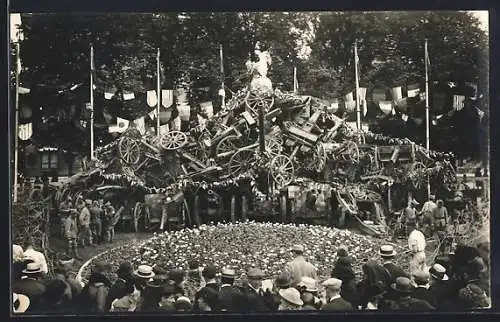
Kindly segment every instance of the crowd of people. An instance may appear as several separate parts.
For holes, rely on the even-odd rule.
[[[380,260],[369,260],[361,264],[363,276],[358,276],[354,271],[355,261],[344,246],[337,249],[337,261],[333,264],[330,278],[319,277],[317,268],[305,258],[305,246],[293,245],[290,250],[291,258],[278,276],[266,276],[260,268],[253,266],[240,275],[231,267],[218,267],[211,263],[189,262],[189,270],[169,269],[152,263],[135,267],[129,262],[122,262],[115,273],[105,261],[93,264],[87,284],[83,284],[77,280],[70,260],[59,262],[52,275],[48,278],[45,265],[28,241],[26,250],[14,246],[13,297],[14,312],[41,313],[54,313],[158,312],[204,313],[209,312],[270,312],[296,310],[307,311],[315,310],[330,311],[376,310],[387,311],[399,310],[424,311],[442,310],[446,311],[479,309],[489,307],[489,244],[481,244],[474,247],[458,245],[452,253],[436,258],[430,267],[424,265],[409,272],[394,263],[395,257],[403,255],[397,253],[392,245],[382,245],[379,250]]]
[[[86,199],[78,198],[74,204],[72,199],[69,195],[65,201],[61,202],[58,209],[60,224],[60,237],[64,238],[67,242],[67,255],[77,259],[81,259],[78,249],[88,246],[94,246],[105,242],[112,243],[115,236],[115,227],[119,221],[124,208],[123,206],[116,211],[110,201]]]

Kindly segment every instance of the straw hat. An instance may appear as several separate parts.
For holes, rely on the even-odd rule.
[[[297,284],[299,285],[297,286],[304,287],[306,292],[315,292],[319,291],[317,284],[315,279],[308,277],[302,277],[301,281]]]
[[[144,278],[148,279],[154,277],[155,275],[155,274],[152,267],[148,265],[140,265],[136,271],[134,272],[136,276],[141,277],[139,278]]]
[[[13,293],[13,312],[16,313],[24,313],[29,308],[30,302],[29,298],[25,295],[21,294]]]
[[[418,285],[424,285],[428,283],[429,283],[430,274],[428,272],[421,270],[416,270],[412,275],[414,282]]]
[[[291,251],[302,253],[305,251],[305,247],[302,245],[301,245],[296,244],[291,247]]]
[[[446,269],[440,264],[434,264],[429,270],[430,275],[434,278],[438,280],[447,281],[449,278],[446,273]]]
[[[222,270],[222,274],[221,276],[225,278],[234,278],[236,277],[236,273],[234,269],[226,268]]]
[[[30,262],[32,263],[28,263],[26,267],[22,272],[22,273],[27,274],[34,274],[41,273],[42,271],[41,264],[37,262]]]
[[[301,298],[300,292],[297,289],[293,288],[288,288],[286,289],[282,289],[279,291],[279,295],[286,301],[290,303],[298,306],[302,306],[304,304]]]
[[[383,257],[394,257],[397,253],[392,245],[384,245],[380,247],[379,251],[379,255]]]

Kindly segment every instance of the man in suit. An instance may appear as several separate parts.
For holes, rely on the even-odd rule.
[[[435,297],[429,290],[429,283],[430,275],[428,272],[419,270],[421,271],[415,271],[412,275],[413,281],[415,285],[415,288],[412,293],[410,297],[423,300],[427,302],[434,307],[437,307],[437,302]]]
[[[331,278],[321,283],[325,287],[326,297],[326,304],[323,305],[322,310],[346,311],[353,310],[353,306],[348,302],[343,299],[340,294],[342,284],[341,280],[335,278]]]
[[[219,293],[219,284],[216,279],[218,270],[214,265],[209,265],[202,269],[202,275],[204,286],[199,289],[195,294],[194,303],[195,309],[199,309],[198,308],[199,299],[204,295],[208,294],[208,298],[213,292]],[[217,296],[210,305],[212,311],[216,311],[218,308]]]
[[[395,308],[403,310],[409,310],[430,311],[436,309],[427,302],[423,300],[412,297],[412,293],[414,289],[412,285],[411,280],[405,277],[398,277],[395,282],[391,286],[393,292],[395,296]]]
[[[303,277],[309,277],[317,280],[317,270],[315,266],[305,260],[304,255],[305,249],[303,245],[294,245],[291,249],[292,254],[294,257],[294,259],[286,264],[286,270],[290,273],[292,281],[291,283],[292,287],[294,287],[301,282]]]
[[[382,245],[379,250],[379,254],[382,259],[382,265],[388,272],[391,278],[391,282],[395,282],[396,278],[400,277],[404,277],[409,278],[408,274],[402,269],[396,265],[392,262],[397,253],[392,245]]]
[[[262,290],[262,281],[264,277],[263,271],[257,268],[250,268],[247,273],[248,282],[241,289],[244,299],[243,300],[243,307],[242,309],[246,312],[265,312],[269,311],[266,306],[264,298],[264,294]],[[268,292],[267,296],[272,296],[272,294]]]
[[[119,299],[126,295],[127,295],[128,286],[134,283],[134,279],[133,274],[134,270],[132,264],[129,262],[122,262],[119,267],[116,273],[118,278],[113,284],[110,289],[107,296],[106,301],[106,307],[108,311],[111,307],[111,303],[116,299]]]
[[[12,288],[14,293],[26,295],[30,300],[30,306],[28,311],[33,312],[40,308],[40,302],[46,291],[46,287],[40,280],[43,271],[40,263],[36,262],[34,262],[27,264],[27,267],[22,272],[24,276],[21,279],[14,283]]]
[[[438,310],[444,309],[448,306],[450,291],[449,278],[446,272],[445,267],[440,264],[435,263],[429,270],[430,278],[430,285],[429,290],[436,300]]]
[[[241,310],[242,302],[242,293],[234,284],[236,273],[234,269],[227,268],[222,270],[221,279],[221,286],[219,292],[218,300],[220,307],[219,306],[220,311],[225,312],[237,312]]]

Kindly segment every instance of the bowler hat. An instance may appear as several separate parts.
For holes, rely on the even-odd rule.
[[[279,291],[279,295],[286,301],[295,305],[300,306],[304,304],[301,298],[300,292],[297,289],[293,288],[285,288],[287,289],[282,289]]]
[[[379,255],[383,257],[393,257],[397,254],[392,245],[384,245],[380,247],[379,251]]]
[[[122,262],[117,270],[117,275],[120,276],[128,276],[132,274],[134,270],[133,267],[133,265],[129,262]]]
[[[434,264],[429,270],[430,275],[435,279],[445,281],[449,279],[446,273],[446,269],[440,264]]]
[[[154,277],[155,275],[151,266],[147,265],[140,265],[136,271],[135,270],[135,275],[142,278],[149,278],[147,279]]]
[[[217,275],[218,270],[217,269],[214,265],[209,265],[205,267],[202,272],[202,276],[205,278],[212,279],[216,277]]]
[[[395,283],[392,284],[391,287],[395,292],[403,294],[408,294],[412,292],[413,290],[411,282],[407,277],[400,277],[396,278]]]

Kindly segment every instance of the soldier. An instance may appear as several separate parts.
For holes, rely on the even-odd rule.
[[[68,195],[65,200],[60,203],[59,208],[60,228],[60,234],[63,239],[65,236],[65,224],[67,219],[70,215],[70,211],[73,207],[71,196]]]
[[[439,244],[443,241],[446,235],[446,230],[448,222],[448,213],[446,207],[445,208],[442,200],[438,200],[437,202],[437,206],[433,211],[432,218],[433,216],[433,225],[434,231],[437,237]],[[444,245],[441,246],[444,247]],[[443,250],[442,248],[441,251]]]
[[[100,203],[98,200],[94,200],[90,209],[90,212],[91,216],[90,221],[92,237],[95,243],[100,244],[100,243],[102,239],[102,219],[103,211]]]
[[[79,216],[80,234],[80,243],[81,247],[85,247],[86,242],[89,246],[94,246],[92,242],[92,235],[90,227],[90,219],[91,215],[88,207],[91,203],[91,200],[87,200],[85,201],[81,200],[78,204],[77,208],[80,212]]]
[[[104,239],[107,243],[112,241],[112,228],[113,230],[112,224],[114,217],[116,213],[115,209],[112,205],[110,201],[109,200],[105,203],[104,208],[104,215],[103,226],[105,231],[104,235],[105,235]]]
[[[70,215],[66,221],[65,226],[65,236],[67,240],[68,245],[68,249],[67,254],[72,257],[76,259],[81,260],[77,250],[77,238],[78,234],[77,221],[77,213],[76,211],[72,211],[71,210]]]

